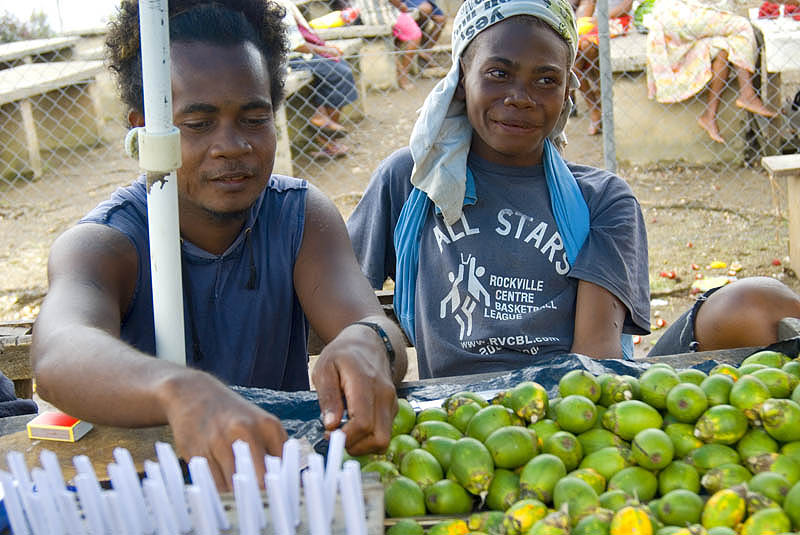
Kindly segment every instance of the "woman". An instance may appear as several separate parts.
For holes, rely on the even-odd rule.
[[[755,69],[756,45],[755,36],[749,21],[733,12],[732,0],[658,0],[653,8],[647,41],[647,69],[649,97],[663,103],[681,102],[697,94],[709,85],[705,112],[698,118],[698,123],[714,142],[725,143],[716,124],[717,111],[728,76],[730,63],[736,73],[739,89],[736,105],[752,113],[767,117],[775,116],[776,112],[766,107],[756,93],[752,83],[752,74]]]

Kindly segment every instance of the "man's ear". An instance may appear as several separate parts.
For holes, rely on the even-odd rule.
[[[130,127],[143,127],[145,123],[144,122],[144,115],[140,112],[136,110],[132,109],[128,113],[128,122]]]

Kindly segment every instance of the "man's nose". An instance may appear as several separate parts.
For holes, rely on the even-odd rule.
[[[215,137],[211,150],[212,157],[230,157],[242,155],[252,151],[252,147],[246,136],[235,127],[221,127]]]

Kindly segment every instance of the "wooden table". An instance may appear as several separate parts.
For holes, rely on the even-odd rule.
[[[0,116],[0,145],[3,149],[0,153],[0,173],[19,171],[19,154],[27,151],[28,159],[27,166],[32,170],[35,177],[41,176],[43,172],[41,152],[42,147],[53,149],[65,146],[90,145],[98,140],[102,129],[102,110],[94,82],[95,78],[104,69],[102,61],[62,61],[47,63],[27,63],[0,71],[0,105],[2,109]],[[24,147],[20,146],[18,139],[25,139]]]
[[[785,102],[800,86],[800,22],[790,17],[781,17],[774,19],[758,19],[758,8],[750,8],[749,13],[751,24],[759,31],[763,38],[763,45],[761,49],[761,96],[765,104],[772,109],[781,110]],[[758,117],[757,121],[762,124],[762,135],[767,155],[779,154],[783,138],[787,137],[784,126],[784,116],[780,113],[775,118],[769,119]]]
[[[0,437],[0,466],[6,470],[5,454],[9,451],[18,451],[24,454],[27,467],[41,466],[40,455],[43,450],[50,450],[58,456],[64,476],[67,482],[77,474],[71,460],[74,456],[85,455],[90,458],[98,478],[102,481],[108,480],[107,465],[114,461],[113,450],[117,447],[123,447],[130,451],[137,469],[140,473],[144,472],[144,461],[148,459],[156,460],[154,445],[157,441],[166,442],[174,445],[172,434],[168,426],[134,429],[95,425],[93,429],[77,442],[73,443],[44,440],[30,440],[25,429]],[[12,417],[19,420],[21,426],[26,417]]]
[[[70,59],[80,38],[76,36],[60,37],[19,41],[8,43],[0,44],[0,69],[7,68],[23,63],[30,63],[42,61],[48,62]]]

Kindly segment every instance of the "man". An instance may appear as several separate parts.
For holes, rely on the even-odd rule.
[[[356,262],[337,208],[314,187],[296,179],[271,175],[276,145],[274,114],[283,94],[283,64],[287,50],[280,6],[260,0],[172,0],[169,4],[174,120],[181,133],[182,167],[178,170],[179,212],[182,248],[187,358],[186,368],[147,356],[155,351],[146,221],[145,185],[142,179],[116,193],[53,243],[49,263],[50,288],[36,324],[32,355],[39,394],[70,414],[98,423],[132,427],[170,424],[181,456],[206,456],[218,485],[229,489],[234,469],[231,444],[236,438],[248,442],[255,459],[280,452],[286,434],[278,419],[234,394],[224,383],[292,390],[308,388],[305,317],[327,344],[312,373],[327,430],[338,428],[346,401],[349,420],[344,426],[349,452],[356,454],[387,447],[396,401],[393,383],[402,380],[407,365],[400,333],[385,316]],[[137,1],[124,0],[106,38],[111,63],[133,126],[143,125],[143,113]],[[255,462],[258,472],[263,473],[263,462]]]

